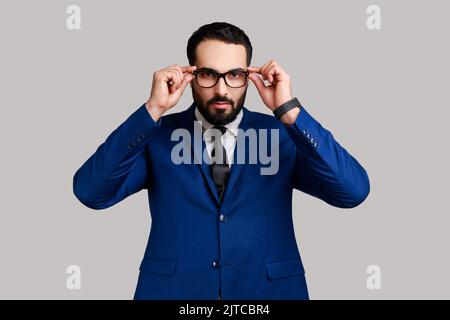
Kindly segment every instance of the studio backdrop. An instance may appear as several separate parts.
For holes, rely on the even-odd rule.
[[[216,21],[229,22],[245,31],[253,45],[252,66],[260,66],[274,58],[290,76],[293,96],[297,97],[309,112],[366,169],[370,182],[370,192],[364,202],[353,208],[339,208],[298,190],[293,193],[293,220],[297,245],[300,249],[311,299],[449,299],[450,283],[448,184],[449,176],[449,46],[448,37],[450,4],[446,1],[367,0],[323,1],[152,1],[17,1],[1,1],[0,8],[1,51],[0,56],[1,157],[0,246],[0,299],[132,299],[135,291],[141,263],[152,224],[146,191],[139,191],[105,210],[94,210],[82,204],[73,193],[73,175],[116,128],[148,100],[154,72],[174,64],[189,65],[186,53],[187,39],[202,25]],[[272,115],[251,83],[244,103],[249,110]],[[185,111],[194,102],[189,85],[178,103],[167,114]]]

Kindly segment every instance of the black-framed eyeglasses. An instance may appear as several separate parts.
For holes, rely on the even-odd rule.
[[[241,69],[234,69],[224,73],[220,73],[212,69],[206,68],[201,68],[203,69],[193,71],[197,83],[200,87],[205,88],[210,88],[216,85],[220,78],[224,78],[225,83],[232,88],[238,88],[242,87],[246,84],[249,72],[245,70]]]

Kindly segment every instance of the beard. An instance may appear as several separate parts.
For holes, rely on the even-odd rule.
[[[243,106],[245,100],[247,89],[243,94],[236,102],[226,97],[222,97],[216,96],[210,100],[206,102],[206,105],[202,103],[202,101],[198,95],[192,87],[193,99],[203,117],[210,123],[214,125],[224,125],[233,121],[241,110]],[[217,110],[210,106],[211,104],[217,102],[227,102],[231,106],[224,110]]]

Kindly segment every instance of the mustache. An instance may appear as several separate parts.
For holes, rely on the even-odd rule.
[[[233,105],[233,102],[230,100],[223,98],[219,98],[212,100],[207,104],[212,104],[217,102],[221,102],[230,103],[228,104]]]

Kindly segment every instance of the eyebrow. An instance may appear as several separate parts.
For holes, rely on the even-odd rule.
[[[205,67],[201,68],[200,68],[196,71],[204,71],[215,72],[219,73],[218,71],[211,68]],[[247,71],[243,68],[242,68],[238,67],[240,68],[236,68],[226,71],[225,73],[233,71]]]

